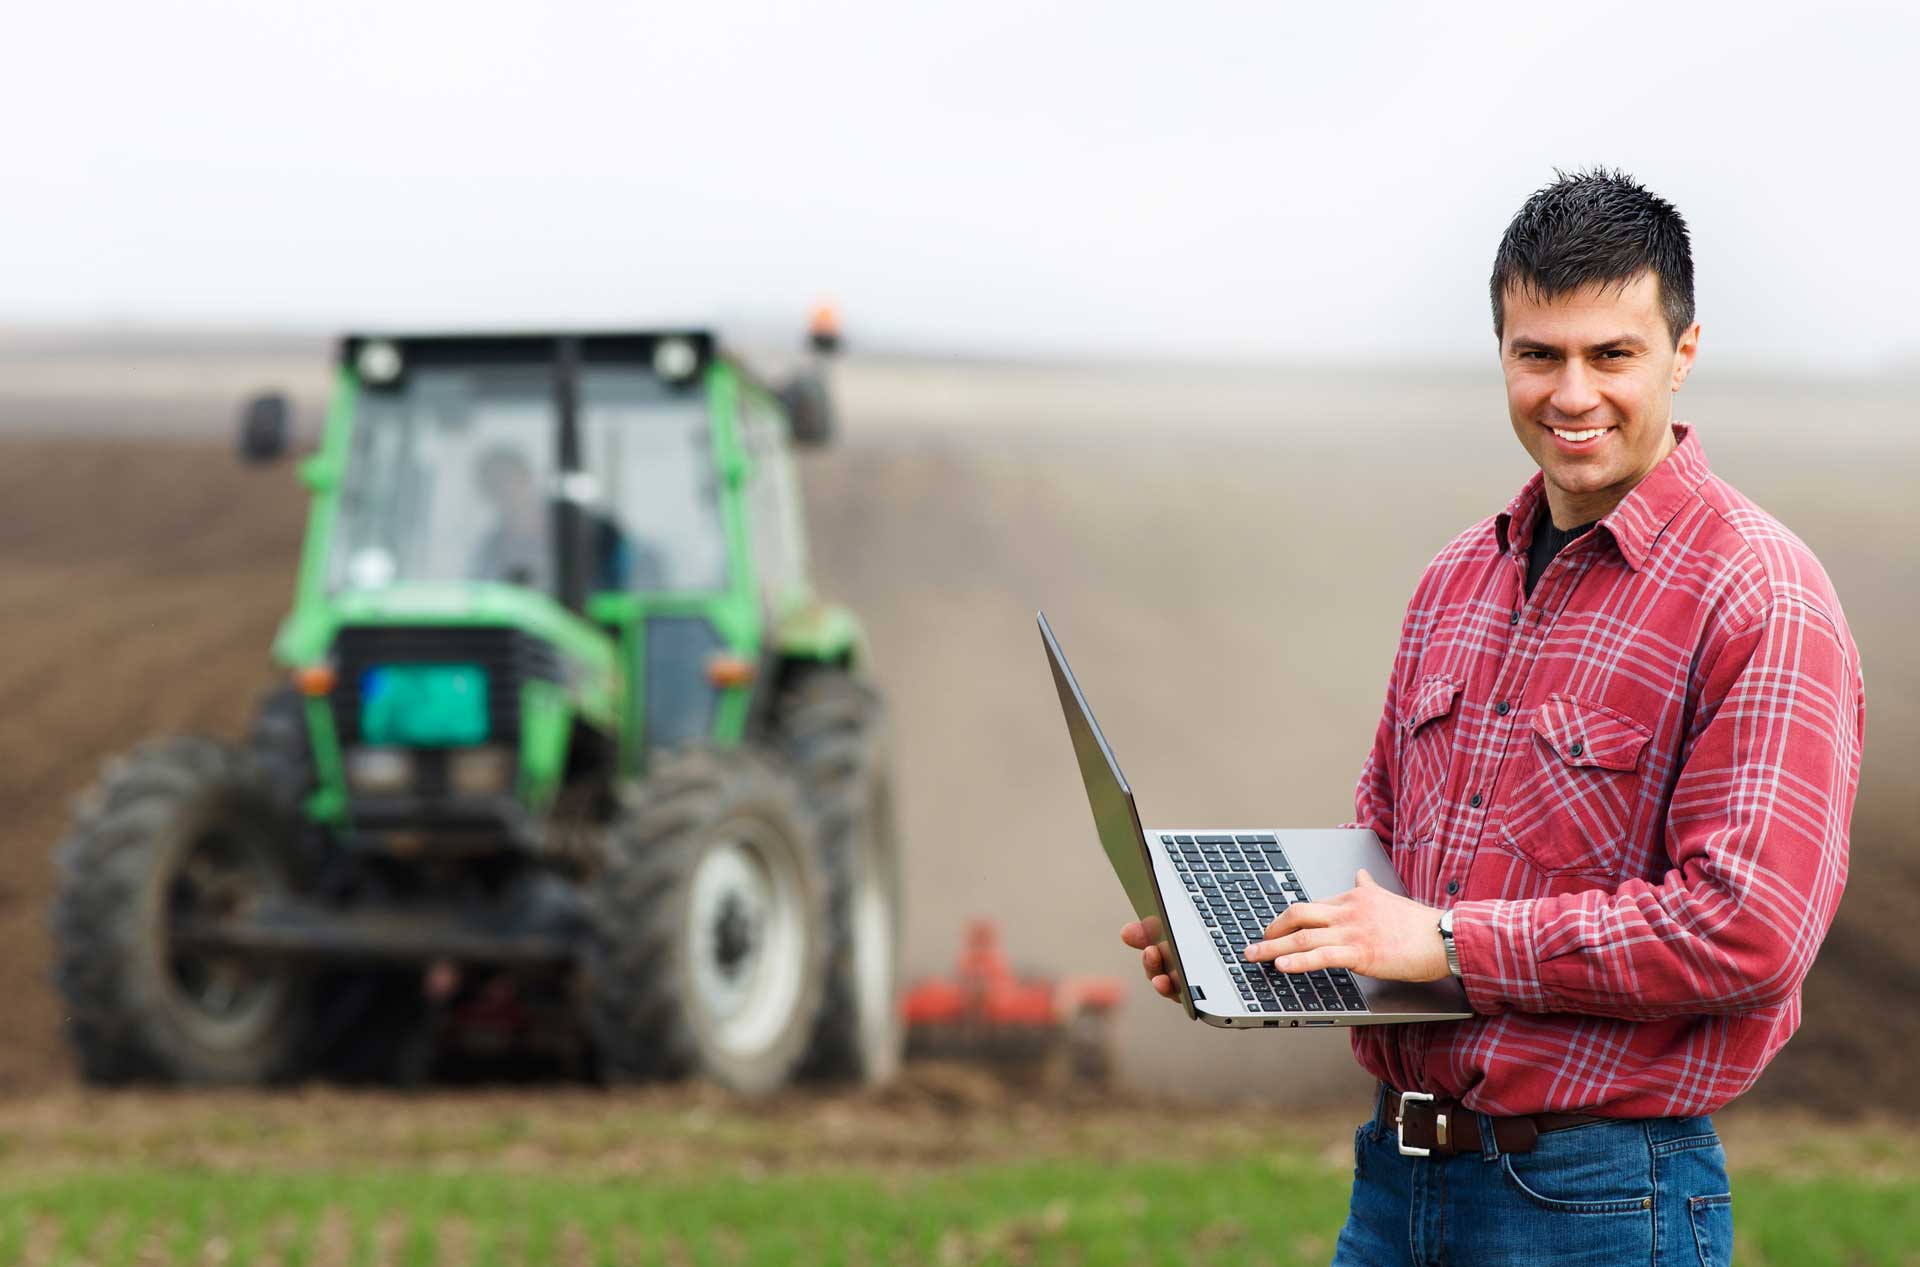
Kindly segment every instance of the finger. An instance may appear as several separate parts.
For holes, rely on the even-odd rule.
[[[1271,961],[1285,955],[1345,943],[1344,933],[1328,929],[1306,929],[1279,938],[1256,942],[1247,948],[1244,956],[1251,961]]]
[[[1265,933],[1268,938],[1278,937],[1307,927],[1326,927],[1333,922],[1336,910],[1325,903],[1308,902],[1292,904],[1266,928]]]
[[[1364,868],[1358,871],[1356,875],[1356,888],[1363,888],[1376,889],[1380,887]]]
[[[1164,971],[1161,954],[1157,946],[1150,945],[1143,950],[1141,955],[1143,966],[1149,976],[1156,975]]]
[[[1152,986],[1162,997],[1173,998],[1175,993],[1171,977],[1165,974],[1152,977]]]
[[[1319,947],[1300,953],[1284,954],[1272,961],[1275,967],[1286,973],[1302,973],[1328,968],[1344,968],[1357,969],[1359,965],[1357,948],[1347,945],[1336,944]]]
[[[1120,939],[1127,945],[1136,949],[1143,949],[1151,944],[1151,940],[1143,923],[1136,921],[1123,926],[1120,932]]]

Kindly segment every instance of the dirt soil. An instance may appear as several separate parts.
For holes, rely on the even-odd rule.
[[[805,462],[813,557],[822,587],[863,613],[898,717],[898,778],[908,843],[909,970],[944,971],[972,914],[998,913],[1016,959],[1053,972],[1130,974],[1130,960],[1112,939],[1122,908],[1117,887],[1089,850],[1086,814],[1031,622],[1035,607],[1047,607],[1152,819],[1332,823],[1345,817],[1405,597],[1421,565],[1453,531],[1501,504],[1527,471],[1509,435],[1464,448],[1414,434],[1377,448],[1331,440],[1033,437],[1002,428],[989,443],[958,427],[875,430]],[[266,649],[289,600],[305,505],[291,470],[242,471],[224,447],[75,427],[58,436],[18,432],[0,404],[0,918],[0,1093],[95,1114],[102,1101],[76,1093],[47,976],[50,857],[73,799],[106,758],[149,736],[185,731],[235,736],[270,673]],[[1835,577],[1868,665],[1870,737],[1847,900],[1806,990],[1806,1023],[1750,1099],[1844,1111],[1866,1099],[1914,1108],[1907,1083],[1920,1030],[1920,785],[1906,769],[1920,741],[1920,677],[1907,658],[1920,600],[1911,543],[1920,533],[1912,480],[1888,493],[1884,465],[1741,460],[1732,438],[1711,449],[1720,468],[1810,540]],[[1194,1027],[1142,994],[1122,1009],[1121,1078],[1137,1095],[1360,1105],[1366,1089],[1338,1034],[1255,1038]]]

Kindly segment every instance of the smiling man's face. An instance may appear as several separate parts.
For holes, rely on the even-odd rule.
[[[1590,286],[1547,300],[1510,286],[1504,291],[1501,354],[1511,421],[1523,446],[1543,471],[1552,521],[1564,528],[1596,520],[1610,511],[1672,450],[1671,399],[1691,369],[1698,347],[1699,323],[1684,330],[1676,345],[1665,322],[1657,277],[1649,270],[1627,283]]]

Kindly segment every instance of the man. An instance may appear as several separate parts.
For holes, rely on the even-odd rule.
[[[1490,292],[1513,429],[1540,470],[1503,511],[1461,533],[1423,572],[1405,617],[1383,714],[1356,793],[1356,821],[1385,841],[1410,898],[1390,896],[1362,872],[1352,892],[1287,910],[1246,953],[1292,973],[1339,965],[1381,978],[1421,981],[1459,975],[1476,1016],[1460,1022],[1353,1030],[1354,1053],[1381,1085],[1374,1118],[1358,1132],[1353,1199],[1335,1263],[1722,1263],[1730,1257],[1732,1218],[1724,1155],[1707,1115],[1747,1089],[1799,1024],[1801,984],[1840,900],[1863,737],[1864,697],[1858,656],[1832,585],[1806,545],[1711,472],[1699,437],[1670,413],[1698,352],[1689,237],[1679,212],[1623,175],[1603,170],[1563,177],[1531,197],[1510,224],[1495,256]],[[1123,929],[1161,994],[1172,987],[1141,927]]]
[[[478,546],[468,574],[475,579],[501,581],[543,590],[550,588],[554,555],[549,532],[552,517],[551,502],[541,493],[528,458],[511,445],[501,444],[484,451],[476,465],[476,482],[494,515],[494,522]],[[596,590],[657,589],[664,580],[664,563],[657,549],[625,533],[609,511],[587,505],[581,510],[593,569],[588,582]]]
[[[468,573],[475,579],[498,581],[540,589],[549,589],[553,572],[550,505],[540,489],[528,458],[513,445],[501,443],[483,452],[476,464],[476,483],[493,515],[493,523],[480,542]]]

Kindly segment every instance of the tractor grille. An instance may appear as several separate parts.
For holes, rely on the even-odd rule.
[[[383,666],[409,664],[470,664],[479,666],[487,675],[490,742],[512,743],[518,740],[520,725],[520,687],[529,680],[564,681],[564,673],[559,654],[550,643],[512,628],[451,626],[386,626],[378,627],[347,627],[337,636],[333,649],[338,673],[337,686],[332,696],[335,727],[343,746],[361,741],[362,683],[368,670]]]

